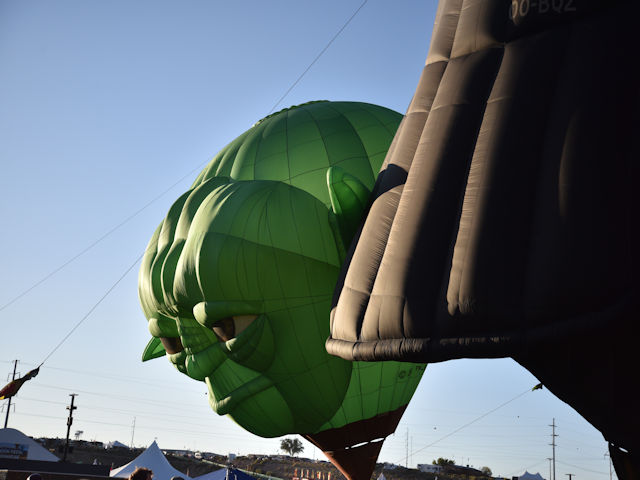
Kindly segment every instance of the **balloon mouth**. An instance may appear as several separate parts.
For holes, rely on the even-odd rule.
[[[220,353],[209,367],[209,372],[204,378],[209,391],[209,402],[213,410],[220,415],[228,414],[244,401],[274,387],[275,381],[264,374],[272,365],[275,355],[274,335],[267,314],[248,314],[233,315],[227,314],[222,320],[228,324],[216,321],[215,326],[222,326],[227,332],[216,333],[220,341],[213,347]],[[234,379],[238,374],[239,367],[250,379],[242,383],[235,383]],[[226,341],[221,339],[221,333],[233,337]],[[207,353],[203,355],[203,360],[210,360],[211,356]],[[227,368],[222,366],[227,362],[232,362]],[[219,388],[227,384],[228,388]],[[235,325],[228,325],[232,320]]]
[[[349,480],[369,480],[374,470],[378,456],[385,438],[394,432],[406,408],[406,404],[394,410],[382,413],[370,418],[356,421],[343,426],[311,434],[302,435],[308,440],[323,451],[327,457],[344,475]]]
[[[218,401],[212,393],[211,382],[210,376],[206,377],[206,382],[209,389],[211,401],[210,402],[213,409],[217,414],[222,415],[228,414],[237,406],[245,400],[262,392],[274,386],[274,382],[266,376],[260,375],[252,380],[243,384],[229,393]]]
[[[214,323],[211,328],[218,338],[223,342],[227,342],[235,338],[242,333],[245,329],[249,328],[254,321],[260,316],[252,313],[252,315],[231,315],[223,318]]]

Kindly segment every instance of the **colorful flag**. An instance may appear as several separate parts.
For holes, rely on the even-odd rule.
[[[20,378],[12,381],[0,390],[0,400],[8,399],[16,395],[23,384],[34,377],[39,373],[39,367],[35,369],[28,372],[27,374]]]

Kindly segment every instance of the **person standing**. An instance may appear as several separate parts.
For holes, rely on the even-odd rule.
[[[153,478],[153,473],[150,469],[142,467],[137,467],[134,471],[129,477],[129,480],[152,480]]]

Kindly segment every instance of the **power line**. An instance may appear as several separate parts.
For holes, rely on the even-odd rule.
[[[90,410],[102,412],[110,412],[127,416],[134,415],[141,418],[148,418],[156,420],[160,418],[166,421],[173,422],[173,421],[182,423],[181,424],[198,426],[202,426],[202,416],[197,416],[181,415],[173,413],[160,413],[150,414],[148,410],[143,410],[144,413],[140,413],[140,411],[91,406],[83,406],[83,410]],[[20,397],[21,400],[48,404],[53,405],[66,405],[66,403],[57,401],[44,400],[28,397]],[[199,423],[193,423],[185,422],[185,419],[201,420]],[[171,420],[171,418],[175,418],[175,420]]]
[[[232,433],[207,430],[180,429],[163,427],[163,432],[187,433],[207,437],[218,437],[225,438],[234,437],[240,439],[247,438],[243,435],[240,435]],[[106,425],[130,429],[132,424],[122,424],[111,422],[84,419],[75,415],[74,420],[78,422],[91,424]],[[16,412],[17,416],[44,418],[59,420],[60,417],[48,415],[20,413]],[[158,425],[154,424],[149,426],[143,426],[137,425],[136,429],[158,431]]]
[[[293,83],[277,102],[273,106],[267,115],[270,115],[282,101],[292,90],[317,61],[324,53],[334,41],[342,32],[359,12],[364,6],[368,0],[364,0],[364,1],[349,18],[315,58],[302,73]]]
[[[231,439],[240,441],[245,440],[249,434],[241,433],[237,431],[229,430],[222,431],[218,429],[197,430],[192,428],[186,429],[167,427],[162,427],[162,433],[175,433],[208,440],[215,439]],[[83,424],[102,425],[113,427],[122,430],[131,428],[131,424],[117,423],[110,421],[102,421],[90,419],[85,419],[81,416],[74,416],[75,421]],[[59,421],[61,417],[48,415],[19,413],[17,411],[15,415],[23,417],[44,418]],[[158,432],[158,425],[154,423],[146,425],[136,425],[136,429],[145,431]],[[273,439],[267,438],[251,438],[254,442],[258,441],[265,444]]]
[[[582,470],[587,472],[594,473],[602,475],[607,475],[607,473],[605,472],[598,471],[589,469],[568,463],[562,461],[556,460],[556,462],[570,467]]]
[[[42,361],[41,365],[45,363],[65,342],[73,333],[91,314],[100,304],[113,290],[137,264],[142,258],[144,254],[144,251],[125,271],[121,276],[106,292],[90,309],[82,318]]]
[[[472,424],[476,422],[512,402],[518,399],[526,394],[532,390],[528,389],[523,392],[517,395],[511,399],[490,410],[471,421],[463,425],[451,432],[447,434],[435,441],[419,449],[412,452],[411,454],[414,455],[419,452],[435,445],[445,439],[451,436]],[[400,461],[394,463],[400,463]]]
[[[209,162],[209,159],[205,162],[201,163],[178,180],[143,206],[120,222],[79,252],[37,281],[29,287],[17,295],[0,307],[0,312],[8,307],[26,295],[63,269],[77,259],[89,251],[109,236],[165,195],[181,182],[198,170],[205,164]]]
[[[134,402],[137,403],[142,403],[150,405],[164,407],[176,405],[170,402],[166,402],[145,398],[142,399],[138,397],[129,397],[120,395],[108,394],[101,392],[96,392],[74,389],[76,391],[83,394],[94,395],[99,397],[112,398],[117,400]],[[67,387],[63,387],[39,384],[36,386],[67,391],[72,389]],[[183,406],[191,407],[192,408],[197,406],[194,404],[188,404],[182,403]]]
[[[193,416],[179,415],[174,413],[162,414],[149,414],[148,410],[141,413],[138,411],[129,411],[118,409],[113,409],[101,407],[83,406],[83,411],[99,411],[114,412],[127,416],[131,415],[139,419],[145,419],[153,425],[157,429],[160,423],[165,424],[177,424],[181,426],[186,426],[203,427],[202,416],[198,417]],[[95,419],[96,415],[90,415],[91,420],[86,419],[81,415],[73,418],[78,422],[117,426],[131,428],[130,424],[117,423],[112,420],[106,421],[102,421]],[[215,430],[218,434],[223,436],[236,434],[239,438],[243,438],[242,435],[238,435],[233,428],[222,427],[216,425]],[[48,401],[23,397],[22,400],[32,401],[56,405],[68,405],[64,402]],[[21,413],[21,415],[32,417],[41,417],[46,418],[59,419],[59,417],[29,413]],[[183,420],[186,419],[200,420],[197,424]],[[136,424],[136,428],[148,429],[152,427],[144,427],[144,424],[140,425]],[[172,427],[163,426],[162,430],[172,429]]]
[[[156,383],[153,379],[149,379],[145,377],[138,377],[122,375],[99,373],[92,371],[86,371],[49,366],[43,367],[43,369],[49,370],[54,370],[88,376],[95,378],[102,378],[127,383],[132,383],[138,385],[144,385],[166,389],[166,380],[162,380],[158,379]],[[38,365],[27,362],[21,362],[25,365],[31,365],[35,367]],[[0,360],[0,363],[11,363],[13,362]],[[194,389],[192,392],[197,393]]]

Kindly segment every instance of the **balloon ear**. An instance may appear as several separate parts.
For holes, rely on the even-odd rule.
[[[336,215],[340,232],[344,245],[348,247],[360,223],[361,219],[369,200],[370,192],[364,184],[357,178],[351,175],[338,166],[331,166],[327,172],[327,184],[333,213]]]
[[[158,358],[165,355],[166,351],[160,339],[153,336],[151,340],[147,345],[143,353],[142,358],[143,362],[153,359]]]

